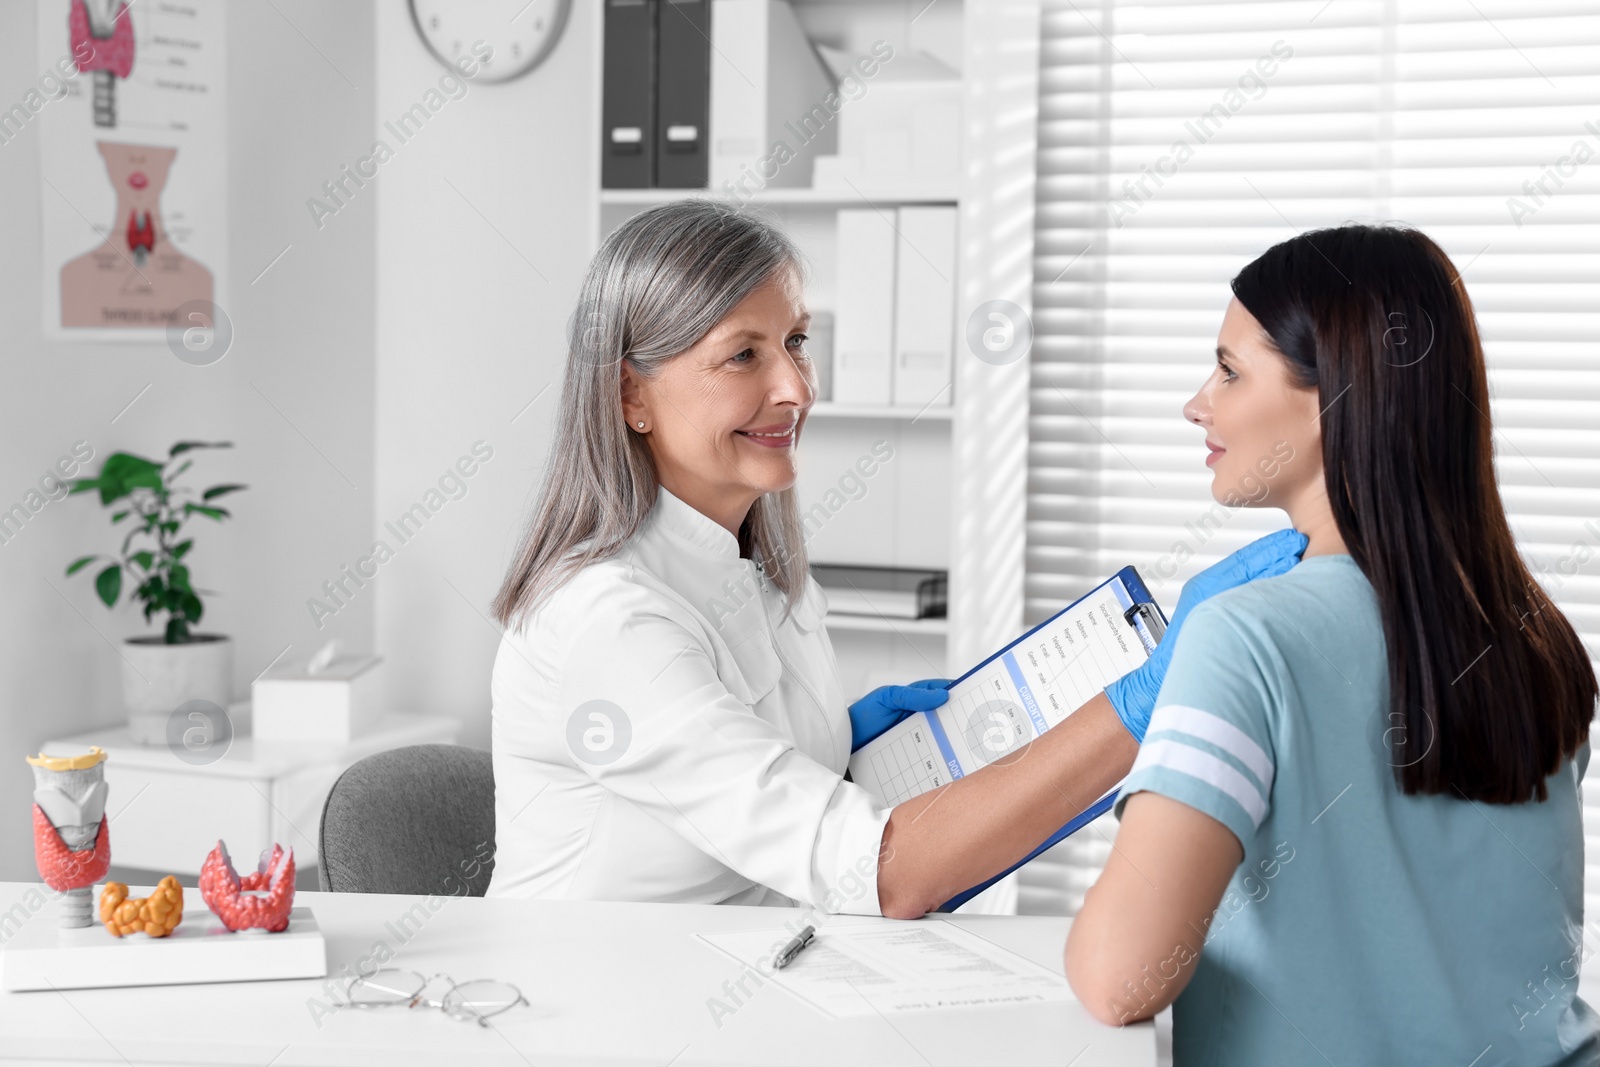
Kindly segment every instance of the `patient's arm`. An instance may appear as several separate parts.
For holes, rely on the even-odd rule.
[[[1223,823],[1179,801],[1153,792],[1138,792],[1127,800],[1113,853],[1070,929],[1065,950],[1065,972],[1080,1002],[1099,1020],[1115,1026],[1153,1016],[1173,1002],[1193,975],[1209,924],[1244,853],[1238,840]]]
[[[896,805],[885,828],[878,877],[879,905],[883,915],[898,918],[918,918],[962,891],[1000,873],[1023,858],[1051,834],[1109,792],[1128,772],[1139,747],[1102,692],[1030,744],[971,774]]]

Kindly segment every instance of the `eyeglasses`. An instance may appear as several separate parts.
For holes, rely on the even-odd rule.
[[[471,1020],[486,1028],[488,1019],[527,1001],[514,985],[494,980],[474,980],[459,984],[447,975],[441,973],[426,977],[415,971],[385,968],[369,976],[355,978],[346,989],[347,1002],[340,1007],[373,1008],[400,1006],[412,1007],[421,1006],[439,1008],[453,1018],[463,1021]],[[428,987],[436,980],[442,980],[450,986],[439,1000],[425,995]]]

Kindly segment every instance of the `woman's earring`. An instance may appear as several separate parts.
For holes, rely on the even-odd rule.
[[[642,430],[645,426],[645,424],[642,420],[637,423],[637,427]]]

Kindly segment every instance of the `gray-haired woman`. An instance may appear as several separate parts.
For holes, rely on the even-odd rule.
[[[1012,865],[1115,785],[1131,766],[1167,657],[1158,655],[1011,758],[892,808],[843,777],[851,750],[904,715],[945,701],[941,682],[885,687],[846,707],[824,620],[825,597],[809,574],[795,496],[796,448],[814,397],[815,375],[806,351],[802,258],[782,231],[749,212],[707,199],[689,199],[644,211],[611,234],[590,265],[575,313],[553,452],[533,520],[493,608],[506,631],[494,666],[492,744],[497,797],[496,860],[490,895],[706,903],[804,904],[853,913],[915,918]],[[1231,558],[1185,589],[1185,601],[1294,563],[1279,543]],[[1161,653],[1191,605],[1181,601]]]

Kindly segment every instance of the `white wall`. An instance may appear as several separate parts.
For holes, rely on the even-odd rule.
[[[401,712],[450,714],[463,720],[462,742],[488,748],[489,677],[499,636],[486,611],[509,562],[544,462],[564,357],[563,330],[593,246],[597,215],[599,4],[579,0],[557,48],[539,69],[511,83],[472,85],[464,98],[447,101],[380,171],[378,224],[376,532],[396,553],[369,586],[379,605],[377,636],[386,705]],[[418,41],[403,2],[380,0],[377,13],[378,129],[418,102],[443,72]],[[382,526],[426,498],[427,491],[479,440],[494,453],[466,482],[465,496],[444,501],[405,545]]]
[[[94,448],[94,467],[119,448],[158,457],[178,438],[231,439],[235,450],[202,456],[191,475],[252,485],[229,500],[236,519],[219,527],[196,519],[195,584],[214,590],[201,629],[234,636],[236,693],[286,646],[302,657],[332,633],[359,647],[371,646],[375,601],[354,602],[319,634],[304,607],[316,584],[367,543],[374,523],[374,196],[358,199],[318,231],[304,200],[369,141],[375,102],[372,4],[277,0],[272,5],[229,4],[229,214],[231,233],[229,307],[237,335],[228,356],[208,368],[178,362],[163,342],[132,344],[44,342],[38,327],[41,284],[39,213],[43,187],[38,174],[38,118],[0,152],[0,322],[6,324],[0,362],[0,505],[8,509],[79,439]],[[0,553],[0,880],[35,878],[28,811],[32,778],[22,760],[46,739],[121,721],[119,657],[112,643],[145,631],[141,616],[127,604],[110,613],[94,596],[88,576],[62,577],[65,564],[80,554],[113,550],[120,544],[96,500],[76,497],[47,504]],[[0,5],[0,101],[9,109],[39,76],[33,2]],[[254,285],[250,283],[287,243],[290,251]]]

